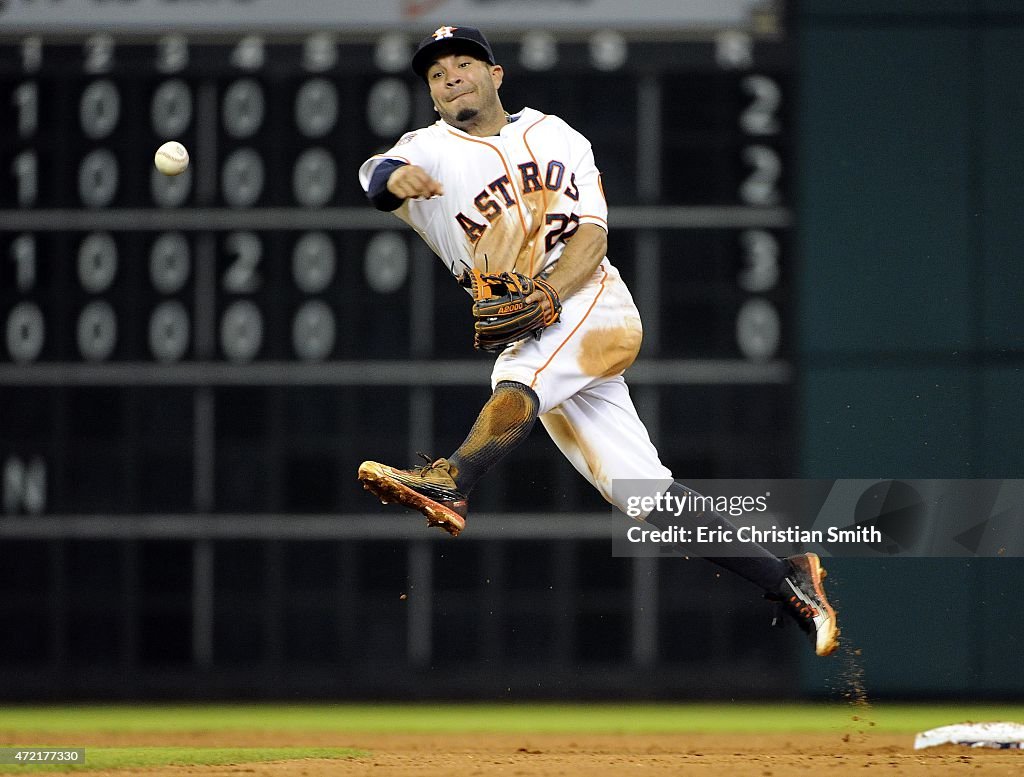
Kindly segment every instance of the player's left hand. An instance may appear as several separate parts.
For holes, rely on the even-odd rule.
[[[558,312],[555,308],[555,300],[559,299],[556,289],[554,297],[550,294],[536,287],[530,295],[526,297],[525,301],[528,305],[534,303],[539,305],[544,317],[544,321],[553,322],[558,319]]]

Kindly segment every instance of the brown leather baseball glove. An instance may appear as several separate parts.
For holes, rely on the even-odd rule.
[[[538,338],[545,329],[560,320],[561,304],[555,289],[542,278],[531,278],[518,272],[482,273],[475,268],[465,270],[460,279],[461,285],[472,290],[474,301],[473,305],[474,325],[474,345],[477,349],[494,352],[501,351],[507,346],[532,336]],[[526,302],[527,298],[538,288],[547,296],[552,305],[549,313],[540,302]]]

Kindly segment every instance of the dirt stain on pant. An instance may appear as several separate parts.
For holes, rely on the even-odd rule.
[[[642,343],[642,331],[639,320],[618,327],[594,329],[585,333],[580,344],[578,359],[579,367],[584,374],[596,377],[611,377],[622,373],[635,361]]]
[[[549,435],[575,466],[579,465],[572,454],[577,453],[589,471],[599,490],[605,498],[609,498],[609,487],[600,457],[581,439],[566,417],[556,409],[543,416],[544,425]]]

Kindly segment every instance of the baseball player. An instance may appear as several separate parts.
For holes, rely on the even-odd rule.
[[[627,287],[607,257],[607,204],[589,141],[560,118],[528,107],[510,115],[498,97],[504,74],[482,32],[469,26],[440,26],[416,48],[411,69],[426,82],[439,121],[401,137],[389,151],[369,158],[359,169],[360,182],[376,209],[392,212],[414,229],[474,296],[476,345],[498,353],[491,376],[492,393],[460,447],[451,455],[407,471],[369,460],[359,466],[359,481],[384,502],[396,502],[424,514],[429,523],[457,536],[465,527],[470,492],[479,479],[529,434],[537,418],[567,459],[610,503],[625,509],[614,481],[639,481],[681,497],[692,493],[663,465],[634,407],[622,374],[636,358],[643,336],[640,316]],[[814,553],[780,559],[752,543],[740,557],[710,559],[758,585],[787,611],[808,635],[818,655],[829,655],[838,645],[835,613],[821,585],[826,573]],[[711,527],[734,529],[725,517],[713,513],[700,516]],[[651,513],[645,519],[656,524],[661,516]]]

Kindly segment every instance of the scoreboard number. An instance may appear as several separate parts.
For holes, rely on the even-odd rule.
[[[12,360],[17,363],[24,364],[34,362],[39,358],[45,342],[45,320],[38,305],[29,301],[22,301],[15,305],[8,315],[5,335],[7,350]]]
[[[744,266],[739,275],[738,282],[742,289],[749,292],[758,293],[769,291],[776,286],[780,276],[778,241],[769,231],[761,229],[751,229],[741,233],[740,240],[743,252]]]
[[[248,71],[255,71],[264,67],[266,56],[264,39],[257,35],[249,35],[242,38],[234,48],[230,56],[231,64],[239,70]]]
[[[742,182],[739,193],[742,200],[751,205],[769,206],[777,204],[780,198],[777,186],[782,170],[782,165],[778,154],[773,148],[763,145],[747,146],[743,151],[744,162],[752,168],[752,173]]]
[[[117,244],[109,233],[92,233],[83,239],[79,247],[77,267],[78,277],[83,289],[92,294],[99,294],[109,289],[117,272],[118,260]]]
[[[88,361],[98,362],[107,360],[113,353],[117,339],[117,322],[115,312],[106,300],[94,300],[86,305],[79,315],[77,327],[77,342],[81,356]]]
[[[173,139],[181,136],[188,128],[192,122],[193,108],[192,92],[185,81],[176,78],[164,81],[155,88],[151,101],[150,114],[152,127],[155,134],[161,139]]]
[[[89,139],[98,140],[106,138],[113,132],[120,118],[120,93],[111,80],[104,79],[90,83],[83,91],[79,107],[80,122],[83,132]]]
[[[225,242],[227,253],[235,257],[223,276],[222,285],[226,292],[236,294],[249,294],[259,289],[260,283],[258,269],[263,253],[263,243],[254,232],[233,232],[228,235]]]
[[[410,62],[412,51],[409,40],[406,35],[399,32],[383,34],[377,41],[374,47],[374,63],[377,69],[386,73],[397,73],[404,72]]]
[[[557,64],[558,58],[558,52],[557,41],[552,34],[542,31],[532,31],[525,34],[521,42],[519,52],[519,60],[521,65],[528,70],[537,71],[549,70]]]
[[[192,190],[192,167],[188,168],[183,172],[175,176],[166,176],[154,167],[150,171],[150,191],[154,204],[164,208],[172,208],[184,205]]]
[[[260,128],[263,122],[265,111],[265,103],[262,88],[257,80],[250,78],[243,78],[235,81],[229,85],[224,94],[222,102],[222,120],[226,133],[236,139],[244,139],[252,137]]]
[[[251,207],[257,202],[262,194],[265,180],[264,164],[261,156],[251,148],[240,148],[230,153],[225,160],[222,169],[221,182],[222,196],[229,206],[239,208]]]
[[[336,126],[339,109],[339,102],[336,88],[332,82],[323,78],[314,78],[303,83],[296,95],[294,112],[296,125],[301,133],[307,138],[321,138],[328,134]]]
[[[180,72],[188,66],[189,60],[189,51],[187,37],[175,34],[161,37],[157,43],[155,64],[156,68],[160,73],[169,74]]]
[[[366,112],[367,123],[375,134],[383,138],[395,138],[407,128],[411,120],[412,112],[412,97],[407,83],[401,79],[388,77],[377,81],[370,89],[367,97]]]
[[[22,70],[27,73],[33,73],[39,71],[42,65],[43,57],[42,38],[38,36],[30,36],[22,39],[20,50],[21,54]]]
[[[78,176],[78,189],[81,202],[87,206],[99,208],[109,206],[113,201],[117,193],[119,181],[119,168],[117,158],[109,149],[95,149],[87,154],[80,162]]]
[[[115,44],[113,37],[104,33],[87,38],[84,44],[84,72],[91,74],[100,74],[108,72],[113,68]]]
[[[258,307],[251,300],[236,300],[227,309],[222,316],[220,330],[221,347],[228,359],[237,363],[249,363],[256,357],[262,344],[263,334],[263,324],[262,315]]]
[[[164,300],[154,309],[150,317],[148,333],[148,340],[151,353],[156,360],[162,363],[172,363],[180,361],[187,352],[190,335],[190,323],[188,314],[183,304],[176,300]]]
[[[323,72],[331,69],[337,64],[338,58],[337,45],[335,39],[328,33],[316,33],[307,37],[303,44],[302,65],[304,69],[310,72]]]
[[[38,97],[38,84],[34,81],[29,81],[21,84],[16,88],[12,96],[12,102],[16,109],[18,117],[17,121],[19,138],[31,138],[37,131],[38,127],[39,106]]]
[[[293,347],[297,356],[304,361],[321,361],[331,354],[335,341],[335,317],[331,307],[321,300],[306,300],[299,308],[293,320],[292,335]]]
[[[628,45],[623,35],[615,30],[603,30],[595,33],[589,40],[589,48],[590,60],[594,67],[600,70],[608,72],[616,70],[625,65],[628,57]]]
[[[325,232],[310,232],[302,235],[296,243],[292,255],[292,276],[297,287],[304,293],[311,294],[323,292],[333,280],[337,262],[334,244]]]
[[[30,207],[35,204],[38,197],[38,169],[36,152],[32,150],[25,150],[18,153],[14,158],[11,165],[11,169],[16,181],[17,201],[19,206],[25,208]]]
[[[18,291],[24,293],[32,290],[35,285],[36,277],[36,240],[34,235],[25,233],[20,235],[13,240],[10,249],[10,256],[15,265],[15,272],[16,284]]]
[[[46,464],[41,457],[34,456],[26,461],[18,456],[9,456],[4,460],[3,473],[3,499],[4,513],[8,515],[23,513],[34,515],[42,514],[46,508],[47,478]]]
[[[333,156],[322,148],[311,148],[302,152],[297,159],[293,172],[293,196],[298,203],[306,207],[321,207],[327,204],[334,195],[337,177],[335,162]]]
[[[180,291],[188,280],[190,273],[190,248],[188,240],[182,233],[161,233],[151,246],[149,267],[151,284],[161,294],[169,295]]]
[[[751,75],[743,78],[740,85],[744,92],[754,98],[740,116],[740,125],[747,134],[756,135],[775,135],[781,130],[777,114],[781,104],[781,90],[775,80],[763,75]]]
[[[367,282],[371,289],[380,294],[389,294],[398,290],[404,284],[408,274],[409,258],[408,242],[401,235],[393,231],[376,233],[367,245],[364,260],[364,272]]]
[[[737,343],[744,356],[753,361],[765,361],[775,356],[779,349],[781,337],[781,326],[777,310],[771,302],[756,296],[744,302],[737,317],[736,328]]]

